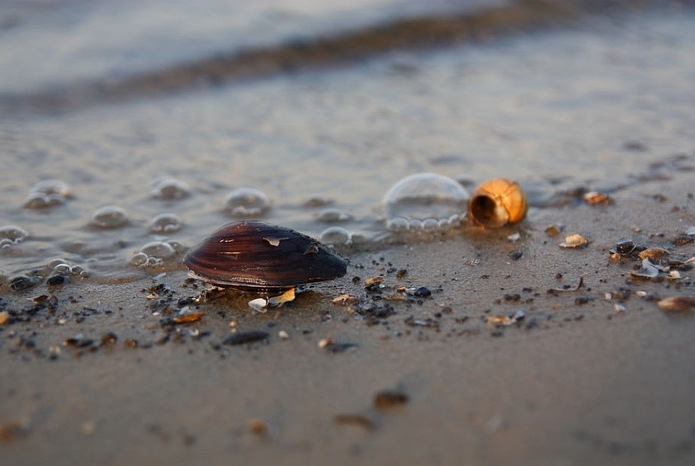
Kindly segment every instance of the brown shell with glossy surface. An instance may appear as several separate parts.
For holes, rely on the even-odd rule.
[[[478,187],[469,201],[468,216],[476,223],[483,226],[494,228],[521,221],[525,217],[527,210],[526,196],[518,183],[507,179],[497,178],[486,181]]]
[[[346,273],[347,261],[331,251],[315,239],[291,229],[252,221],[245,221],[227,224],[213,233],[186,255],[184,262],[193,274],[204,281],[217,285],[253,291],[278,290],[291,288],[299,285],[341,277]]]

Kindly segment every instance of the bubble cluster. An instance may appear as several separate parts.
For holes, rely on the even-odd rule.
[[[259,190],[247,187],[243,187],[234,190],[229,193],[225,200],[225,210],[229,212],[233,217],[252,217],[259,216],[266,212],[270,207],[270,201],[266,194]]]
[[[352,233],[348,230],[342,227],[333,226],[326,229],[321,233],[320,237],[320,241],[326,244],[333,245],[350,245],[352,242]]]
[[[86,271],[82,266],[78,265],[70,265],[68,261],[64,259],[54,259],[48,264],[53,273],[57,273],[83,277],[88,275]]]
[[[129,261],[130,265],[138,267],[156,267],[174,259],[178,256],[179,244],[172,242],[153,241],[143,246]]]
[[[161,179],[156,182],[150,192],[150,196],[160,199],[169,200],[173,200],[182,199],[189,196],[191,193],[191,189],[187,183],[176,179]]]
[[[181,218],[172,213],[164,213],[157,215],[151,219],[149,229],[151,233],[160,234],[169,234],[177,231],[181,229],[183,225]]]
[[[344,222],[349,220],[353,217],[337,208],[328,208],[321,211],[316,217],[317,221],[324,223],[335,223]]]
[[[423,231],[446,230],[457,226],[465,216],[468,201],[470,197],[465,188],[451,178],[433,173],[419,173],[404,178],[391,187],[384,197],[384,202],[387,219],[386,223],[389,230],[394,231]]]
[[[34,185],[31,189],[29,194],[25,199],[23,204],[25,208],[34,209],[40,209],[47,208],[63,204],[70,196],[70,191],[67,184],[59,180],[51,179],[44,180]]]
[[[66,259],[55,259],[49,262],[48,267],[50,271],[45,283],[49,286],[57,286],[62,285],[68,282],[73,278],[85,278],[88,276],[88,272],[80,265],[71,265]]]
[[[1,227],[0,228],[0,248],[10,247],[23,241],[29,236],[28,232],[20,227],[13,225],[6,225]]]
[[[127,215],[124,210],[117,206],[111,205],[104,206],[96,210],[92,216],[91,221],[91,225],[99,228],[110,229],[118,228],[127,224],[129,220]]]

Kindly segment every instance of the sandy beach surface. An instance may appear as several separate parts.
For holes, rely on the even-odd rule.
[[[681,273],[681,279],[631,277],[639,262],[629,258],[610,261],[610,251],[625,237],[644,247],[661,247],[680,257],[693,257],[693,237],[683,234],[694,222],[692,186],[693,158],[688,158],[663,181],[647,182],[613,194],[611,205],[577,205],[532,212],[529,219],[517,227],[491,231],[472,231],[440,241],[396,246],[374,253],[353,254],[347,277],[315,287],[281,309],[253,315],[246,306],[247,296],[232,294],[190,308],[205,315],[194,323],[171,324],[180,300],[196,296],[197,289],[187,284],[185,271],[170,273],[156,281],[117,286],[84,285],[53,293],[47,304],[32,293],[2,299],[2,308],[16,310],[14,323],[2,327],[1,403],[3,460],[12,465],[88,462],[107,464],[184,463],[200,460],[213,463],[458,464],[690,464],[695,454],[694,385],[695,323],[692,312],[666,313],[654,301],[674,295],[695,296],[691,266]],[[232,332],[267,331],[266,340],[237,345],[224,344]],[[331,300],[345,292],[375,304],[356,313],[353,306],[334,305]],[[564,249],[557,246],[564,234],[577,232],[591,240],[585,249]],[[407,296],[398,289],[428,287],[432,296]],[[383,275],[382,289],[365,291],[365,279]],[[550,225],[564,225],[564,232],[552,239],[544,231]],[[322,339],[331,339],[335,345],[319,348]],[[385,391],[392,396],[377,403],[378,394]],[[516,250],[523,254],[516,261],[508,255]]]
[[[542,196],[533,191],[533,174],[520,170],[533,201],[525,221],[497,229],[483,229],[465,221],[463,226],[424,238],[410,237],[340,249],[349,262],[346,276],[312,286],[282,307],[254,313],[247,303],[256,296],[233,291],[211,292],[178,262],[155,271],[100,274],[96,263],[94,276],[51,286],[45,282],[25,290],[11,290],[11,269],[57,244],[79,257],[83,250],[50,236],[51,222],[15,206],[4,210],[40,232],[39,239],[3,249],[0,289],[0,464],[16,466],[48,464],[208,464],[649,465],[692,465],[695,461],[695,307],[686,304],[695,298],[695,155],[692,94],[671,106],[669,90],[646,87],[645,95],[622,121],[601,134],[588,122],[587,148],[612,143],[620,147],[597,156],[590,180],[575,172],[543,174]],[[142,107],[122,101],[115,110],[90,109],[39,116],[26,133],[37,135],[36,147],[48,147],[65,132],[101,134],[86,121],[103,116],[107,128],[122,128],[123,114],[138,108],[138,119],[165,126],[167,111],[151,112],[148,107],[175,105],[157,93]],[[413,70],[411,58],[401,59],[392,76],[368,66],[347,72],[349,77],[311,72],[269,88],[281,109],[293,102],[281,96],[303,87],[334,95],[325,81],[386,79],[359,91],[366,103]],[[187,223],[182,237],[188,247],[223,217],[199,188],[185,206],[187,215],[200,206],[202,229]],[[97,235],[76,213],[92,209],[86,189],[61,212],[76,244]],[[359,208],[368,211],[359,194],[383,193],[385,186],[363,171],[348,185]],[[518,136],[484,132],[493,147],[544,148]],[[181,98],[190,110],[229,91],[223,86]],[[344,135],[319,129],[306,139],[349,148]],[[442,94],[430,94],[432,109],[447,108],[445,87],[456,85],[433,72]],[[113,246],[118,262],[148,239],[146,234]],[[4,203],[11,204],[34,180],[9,180]],[[462,159],[435,156],[417,167],[448,170]],[[450,114],[432,112],[416,101],[433,128],[447,127]],[[111,184],[106,196],[127,198],[134,183]],[[668,297],[683,297],[684,309],[664,310],[657,304]],[[7,147],[19,154],[35,142],[12,136]],[[398,148],[421,144],[413,133],[404,132],[397,137]],[[419,136],[449,148],[452,132]],[[569,147],[582,137],[568,130],[553,147]],[[576,233],[589,242],[578,248],[560,247]],[[607,197],[592,204],[585,195],[598,186]],[[85,169],[69,182],[99,183]],[[589,94],[612,95],[588,77]],[[540,103],[553,102],[565,89],[550,89]],[[12,161],[24,175],[32,169],[18,158]],[[674,89],[687,89],[689,81],[679,74]],[[298,208],[277,214],[283,220],[300,214]],[[419,124],[397,115],[392,125]],[[99,262],[113,251],[94,247]],[[105,148],[120,147],[118,138],[106,138]],[[542,123],[528,124],[543,141]],[[476,162],[482,173],[495,173],[495,168]],[[651,247],[650,263],[637,254]],[[253,86],[239,92],[242,98],[256,91]],[[395,171],[408,173],[405,160]],[[255,108],[253,98],[240,108]],[[202,136],[191,147],[204,147]],[[577,103],[578,113],[592,115]],[[445,54],[438,63],[456,59]]]

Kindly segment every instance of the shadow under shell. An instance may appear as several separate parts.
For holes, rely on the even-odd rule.
[[[215,285],[229,287],[250,291],[266,291],[287,289],[303,284],[334,279],[345,275],[347,268],[347,261],[331,251],[315,239],[291,229],[252,221],[244,221],[225,225],[208,237],[185,257],[184,262],[196,277]]]

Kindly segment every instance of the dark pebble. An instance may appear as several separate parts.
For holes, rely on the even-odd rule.
[[[39,283],[39,279],[34,277],[18,276],[11,280],[10,285],[11,290],[16,292],[19,291],[23,291],[31,288],[35,286]]]
[[[355,347],[358,345],[353,343],[349,343],[345,342],[347,343],[331,343],[323,348],[327,351],[335,354],[344,352],[350,348]]]
[[[262,340],[266,340],[269,336],[268,332],[254,330],[254,331],[241,332],[231,335],[224,340],[222,344],[229,345],[239,345],[256,342]]]
[[[57,274],[51,276],[47,278],[46,283],[49,286],[59,286],[64,284],[68,281],[68,277],[65,275],[61,274]]]
[[[580,297],[577,297],[575,300],[575,304],[578,305],[584,305],[588,303],[592,300],[592,298],[584,296]]]
[[[177,303],[179,307],[183,307],[187,305],[193,304],[195,302],[195,298],[193,297],[187,297],[183,298],[180,298]]]
[[[629,240],[620,240],[616,245],[616,250],[619,254],[624,255],[628,255],[634,251],[635,247],[633,241]]]
[[[387,390],[376,393],[374,400],[374,406],[381,409],[394,407],[405,404],[409,401],[408,395],[402,392],[393,390]]]
[[[69,338],[63,342],[64,346],[82,348],[90,346],[94,343],[93,339],[80,336],[77,337]]]
[[[375,282],[373,283],[368,284],[370,285],[365,286],[365,290],[370,293],[381,293],[381,288],[380,283]]]
[[[431,292],[428,288],[424,287],[419,287],[412,292],[412,295],[418,297],[427,297],[431,296]]]
[[[511,252],[507,255],[513,260],[517,260],[521,258],[523,254],[524,253],[520,250],[516,250]]]

